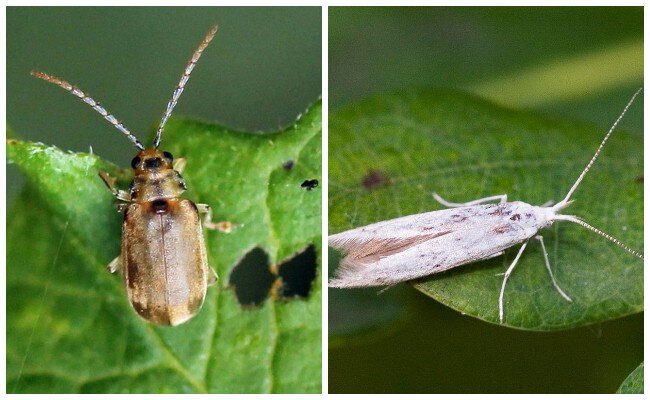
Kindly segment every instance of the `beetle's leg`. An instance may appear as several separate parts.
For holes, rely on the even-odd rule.
[[[539,240],[542,247],[545,263],[547,269],[551,279],[554,286],[561,296],[565,298],[567,301],[572,302],[572,300],[559,286],[552,272],[546,249],[544,243],[542,235],[536,235],[535,239]]]
[[[172,165],[173,169],[180,173],[182,173],[187,163],[187,159],[185,157],[181,157],[173,160]]]
[[[491,196],[479,199],[464,203],[455,203],[449,202],[445,200],[436,193],[433,193],[433,198],[438,202],[444,206],[450,208],[462,207],[476,205],[491,202],[495,200],[499,200],[499,203],[503,203],[507,202],[507,194]]]
[[[107,272],[112,273],[121,272],[122,268],[121,256],[118,256],[109,263],[107,267]]]
[[[131,198],[129,193],[125,191],[117,189],[115,186],[116,178],[112,177],[107,173],[103,171],[100,171],[99,174],[100,177],[114,196],[119,200],[127,202],[131,202]]]
[[[501,324],[503,321],[503,299],[505,287],[507,281],[514,268],[518,262],[520,257],[527,245],[528,241],[525,241],[522,245],[520,249],[512,263],[506,271],[503,278],[502,285],[499,297],[499,320]]]
[[[215,270],[212,268],[208,266],[209,275],[207,285],[210,286],[215,285],[218,280],[218,276]],[[210,274],[211,272],[211,276]]]
[[[225,233],[230,233],[234,227],[240,226],[227,221],[212,222],[212,211],[210,206],[206,204],[196,204],[198,212],[206,215],[203,224],[206,229],[215,229]]]

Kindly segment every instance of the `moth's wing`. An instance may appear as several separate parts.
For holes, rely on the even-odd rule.
[[[445,210],[446,214],[441,212],[425,213],[371,225],[342,233],[330,238],[330,245],[347,253],[333,279],[328,284],[333,287],[356,287],[389,285],[422,277],[446,270],[461,265],[485,259],[517,243],[523,242],[532,236],[534,232],[503,214],[494,212],[494,206]],[[471,211],[473,218],[461,219]]]
[[[448,233],[454,230],[455,221],[466,220],[467,210],[460,209],[456,210],[447,209],[402,217],[376,223],[328,236],[328,245],[339,250],[350,258],[355,259],[372,256],[382,257],[391,254],[401,252],[413,246],[434,238]]]

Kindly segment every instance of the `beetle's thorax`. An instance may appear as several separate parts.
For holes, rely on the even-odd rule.
[[[139,203],[148,202],[163,199],[179,198],[186,189],[184,180],[178,171],[174,170],[172,165],[173,159],[171,154],[154,148],[141,151],[132,161],[132,166],[134,170],[134,178],[131,183],[130,193],[131,197],[131,201]]]

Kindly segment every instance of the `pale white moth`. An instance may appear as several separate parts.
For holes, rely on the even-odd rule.
[[[328,241],[330,246],[341,251],[345,255],[328,286],[338,288],[351,288],[381,286],[388,286],[434,274],[463,265],[503,255],[505,249],[521,244],[516,256],[504,274],[498,299],[499,321],[503,323],[504,309],[503,301],[506,283],[531,238],[539,241],[543,252],[545,264],[553,285],[562,297],[568,301],[573,301],[559,286],[552,272],[543,239],[537,232],[550,226],[556,221],[568,221],[582,226],[614,243],[633,255],[643,259],[643,254],[630,248],[614,237],[588,224],[577,216],[559,213],[572,203],[570,199],[597,158],[613,131],[642,89],[638,89],[609,130],[589,162],[563,199],[555,205],[547,204],[535,206],[519,201],[508,202],[506,194],[487,197],[464,203],[450,203],[434,193],[433,198],[447,209],[411,215],[375,223],[329,236]]]

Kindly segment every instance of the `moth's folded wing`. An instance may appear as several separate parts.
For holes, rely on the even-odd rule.
[[[329,236],[328,241],[330,246],[355,259],[375,254],[382,255],[397,252],[414,245],[448,233],[456,228],[453,218],[448,215],[457,212],[452,210],[441,210],[402,217],[375,223]]]
[[[437,238],[452,233],[447,229],[446,231],[435,232],[399,238],[375,238],[367,236],[359,236],[342,234],[330,236],[329,241],[330,246],[340,250],[346,254],[335,274],[335,278],[329,281],[329,287],[351,287],[378,286],[393,283],[388,281],[388,275],[384,274],[379,275],[372,271],[381,260],[406,253],[411,249],[432,241]]]
[[[441,272],[445,270],[491,257],[514,244],[527,240],[531,236],[529,231],[512,226],[480,223],[482,224],[467,224],[460,229],[441,231],[404,238],[376,239],[358,235],[330,238],[330,243],[335,247],[341,247],[347,254],[329,285],[333,287],[357,287],[390,285],[419,278]],[[508,234],[495,234],[495,229],[502,233],[508,227]]]

